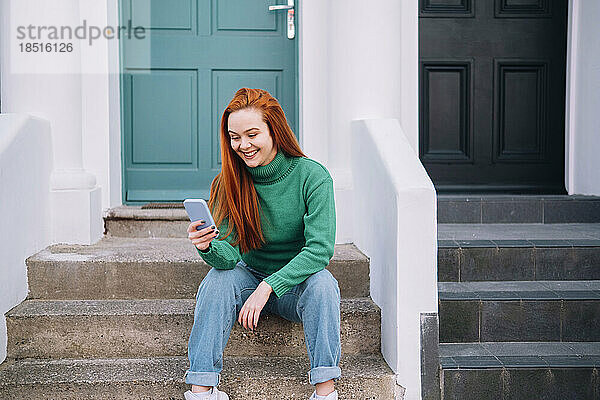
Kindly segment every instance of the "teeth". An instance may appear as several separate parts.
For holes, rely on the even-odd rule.
[[[251,157],[258,151],[254,151],[250,153],[245,153],[243,154],[247,157]]]

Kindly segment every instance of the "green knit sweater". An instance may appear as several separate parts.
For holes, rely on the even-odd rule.
[[[264,280],[272,287],[278,298],[313,274],[324,269],[328,264],[334,253],[336,222],[333,182],[328,170],[319,163],[306,157],[289,157],[280,150],[269,164],[256,167],[246,167],[252,177],[255,188],[259,198],[261,224],[266,243],[261,248],[240,254],[238,246],[231,246],[235,232],[224,240],[220,239],[227,232],[227,219],[218,227],[219,235],[205,252],[198,250],[202,258],[211,266],[217,269],[233,269],[240,259],[256,270],[268,275]]]

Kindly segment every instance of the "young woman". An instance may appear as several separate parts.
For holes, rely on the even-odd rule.
[[[209,204],[216,225],[196,232],[196,227],[204,221],[192,222],[188,228],[188,236],[202,257],[212,268],[200,284],[197,294],[194,322],[188,343],[189,369],[184,380],[193,387],[185,393],[186,400],[202,399],[229,400],[228,395],[217,389],[223,365],[223,352],[236,319],[246,329],[255,330],[262,310],[277,314],[290,321],[302,322],[310,361],[309,382],[316,387],[310,399],[338,399],[333,383],[341,376],[339,362],[341,353],[340,334],[340,294],[337,280],[325,268],[333,255],[336,226],[333,181],[326,168],[303,154],[277,100],[264,90],[241,88],[235,95],[223,113],[220,133],[222,168],[212,183]],[[264,399],[269,399],[269,387],[265,387]]]

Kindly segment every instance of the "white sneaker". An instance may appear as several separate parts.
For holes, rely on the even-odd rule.
[[[229,400],[229,396],[224,392],[220,391],[215,387],[213,387],[210,391],[211,394],[207,397],[202,397],[202,400]],[[195,394],[188,390],[184,394],[184,396],[185,400],[197,400],[198,398]]]
[[[338,395],[337,390],[335,390],[326,397],[325,396],[325,400],[338,400]],[[308,400],[313,400],[317,399],[316,394],[316,389]]]

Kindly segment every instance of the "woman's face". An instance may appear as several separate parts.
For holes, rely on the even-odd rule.
[[[228,131],[231,147],[242,160],[250,167],[255,167],[265,165],[274,159],[277,151],[273,144],[272,138],[268,126],[263,120],[262,112],[252,108],[246,108],[231,113],[228,118]]]

